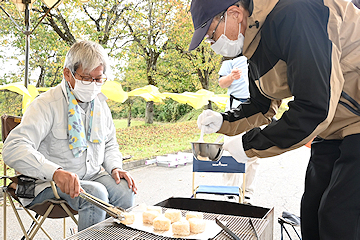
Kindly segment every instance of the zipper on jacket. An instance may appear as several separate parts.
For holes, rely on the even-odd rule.
[[[342,90],[341,96],[350,102],[354,107],[353,107],[346,103],[340,100],[339,99],[339,103],[349,110],[350,111],[358,116],[360,116],[360,104],[357,102],[351,97],[346,93],[343,91]]]

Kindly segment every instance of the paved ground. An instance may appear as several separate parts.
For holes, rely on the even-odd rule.
[[[274,223],[274,240],[280,239],[280,227],[276,220],[284,210],[299,215],[300,209],[300,201],[303,189],[304,177],[306,168],[310,153],[310,149],[303,147],[276,157],[264,159],[259,159],[260,163],[257,178],[257,182],[253,204],[257,206],[268,208],[274,207],[275,216]],[[170,197],[191,197],[192,171],[192,165],[180,166],[176,168],[161,167],[154,165],[144,165],[139,161],[139,166],[129,170],[137,181],[139,191],[136,198],[136,203],[145,203],[148,205],[153,205]],[[7,239],[21,239],[22,233],[13,213],[8,206],[7,229]],[[62,220],[53,220],[49,219],[44,226],[55,239],[62,239]],[[205,173],[206,174],[198,174],[199,183],[215,183],[221,180],[221,175]],[[75,227],[70,218],[67,222],[66,235],[70,236],[70,228]],[[1,226],[3,222],[3,207],[0,211],[0,222]],[[204,196],[204,198],[222,200],[224,198]],[[47,239],[44,234],[40,234],[36,239]],[[25,218],[26,226],[30,225],[30,218]],[[1,239],[3,238],[3,228],[1,227],[0,233]]]

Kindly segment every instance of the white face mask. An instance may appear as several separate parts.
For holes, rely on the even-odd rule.
[[[83,84],[82,82],[74,77],[75,81],[75,86],[73,90],[72,88],[72,91],[76,98],[82,102],[89,102],[93,100],[101,91],[101,85],[96,85],[95,82],[93,82],[88,85]]]
[[[243,48],[244,42],[244,37],[242,33],[240,32],[241,28],[241,22],[239,25],[239,30],[238,39],[236,40],[231,40],[225,35],[226,25],[226,21],[227,19],[225,14],[225,22],[224,33],[220,37],[215,43],[211,45],[211,47],[216,54],[219,54],[226,57],[235,57],[241,53]]]

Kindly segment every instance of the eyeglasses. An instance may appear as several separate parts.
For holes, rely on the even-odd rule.
[[[214,43],[215,41],[213,38],[216,31],[220,23],[224,17],[224,15],[226,11],[224,11],[221,16],[217,24],[210,37],[207,35],[208,36],[205,41],[210,43]]]
[[[90,76],[83,76],[76,72],[72,73],[71,71],[71,73],[75,79],[75,74],[79,75],[81,77],[80,81],[81,79],[82,84],[86,85],[90,85],[92,82],[96,82],[94,83],[99,86],[103,85],[106,81],[107,79],[106,75],[103,74],[101,77],[94,78]]]

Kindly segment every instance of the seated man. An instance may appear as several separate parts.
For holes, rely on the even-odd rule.
[[[78,196],[80,192],[84,191],[106,202],[126,209],[132,206],[137,189],[134,180],[128,172],[122,170],[122,157],[117,142],[115,129],[110,110],[106,102],[106,98],[101,92],[101,87],[107,79],[105,73],[108,68],[107,55],[104,49],[97,43],[86,41],[81,41],[73,45],[66,56],[61,84],[37,97],[30,105],[26,111],[19,126],[14,129],[8,136],[3,149],[3,158],[6,164],[23,174],[37,179],[33,199],[28,200],[29,206],[54,197],[49,181],[53,180],[56,184],[60,197],[68,202],[73,209],[78,211],[79,219],[79,231],[106,219],[106,212]]]

